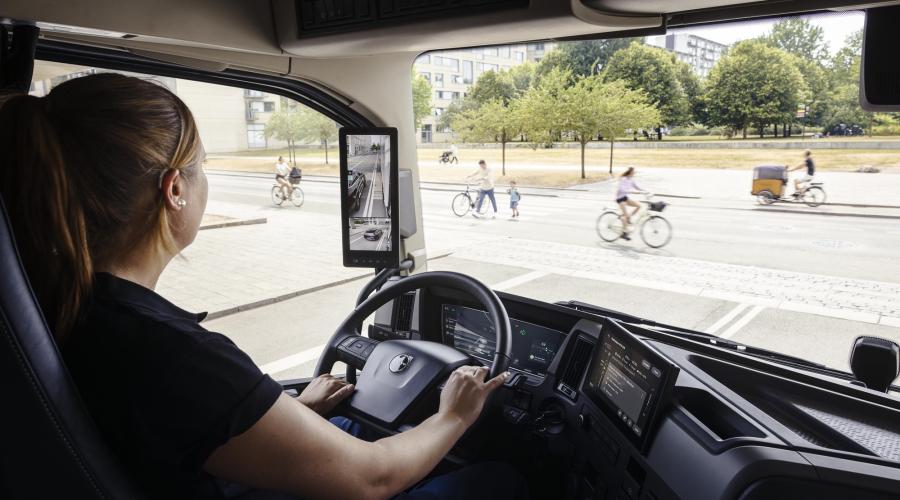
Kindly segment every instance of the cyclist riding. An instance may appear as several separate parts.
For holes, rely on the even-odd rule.
[[[815,173],[815,165],[810,150],[805,150],[804,154],[805,158],[803,162],[791,168],[788,168],[788,172],[799,170],[805,168],[807,172],[794,180],[794,184],[795,190],[792,196],[798,198],[803,195],[809,185],[813,180]]]
[[[629,232],[632,230],[631,223],[631,218],[640,210],[641,205],[638,201],[630,199],[627,195],[641,193],[648,194],[648,191],[643,190],[634,182],[633,178],[635,171],[634,167],[630,167],[621,175],[616,194],[616,202],[620,207],[624,221],[623,230],[621,237],[626,240],[630,240]],[[629,216],[628,206],[635,208]]]
[[[284,200],[291,198],[292,186],[288,179],[290,171],[289,165],[284,161],[283,157],[279,156],[278,161],[275,166],[276,172],[275,178],[276,182],[281,188]]]

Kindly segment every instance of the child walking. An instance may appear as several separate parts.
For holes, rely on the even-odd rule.
[[[511,180],[507,192],[510,196],[510,208],[512,212],[512,217],[516,219],[519,215],[518,205],[522,195],[518,192],[517,185],[515,180]]]

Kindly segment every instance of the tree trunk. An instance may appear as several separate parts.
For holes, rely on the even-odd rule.
[[[778,125],[776,122],[774,125],[774,137],[778,138]]]
[[[746,125],[743,129],[743,139],[747,139],[747,128]]]
[[[765,125],[761,124],[759,126],[759,136],[760,138],[764,138],[764,126]]]
[[[586,178],[585,173],[585,150],[586,144],[584,141],[580,141],[581,143],[581,179],[585,179]]]
[[[609,170],[609,174],[612,175],[613,173],[613,162],[614,142],[614,138],[610,136],[609,140],[610,144],[610,149]]]
[[[505,135],[501,143],[502,147],[502,176],[506,176],[505,167],[505,147],[507,140],[506,142]]]
[[[325,141],[324,139],[325,151],[325,163],[327,164],[329,163],[328,154],[328,143],[327,138]]]

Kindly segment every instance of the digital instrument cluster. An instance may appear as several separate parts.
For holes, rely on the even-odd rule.
[[[490,364],[496,348],[496,336],[493,324],[485,311],[458,305],[443,304],[442,311],[443,339],[445,343],[482,361]],[[544,377],[564,338],[563,332],[511,318],[512,338],[510,367],[526,373]]]

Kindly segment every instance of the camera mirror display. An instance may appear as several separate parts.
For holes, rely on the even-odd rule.
[[[344,265],[354,267],[395,267],[399,262],[397,219],[397,165],[396,128],[372,128],[368,129],[341,129],[340,143],[342,215],[344,227],[343,235],[344,247]]]

